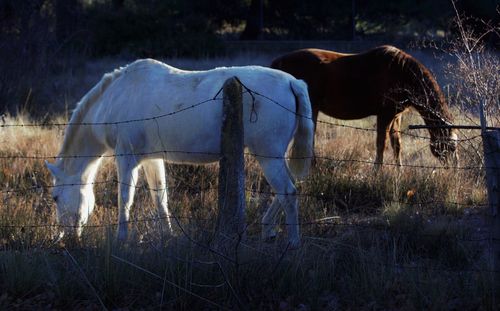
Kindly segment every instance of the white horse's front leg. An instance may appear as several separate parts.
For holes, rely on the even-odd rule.
[[[119,191],[118,198],[119,211],[118,240],[123,241],[127,241],[128,231],[128,225],[131,205],[132,205],[135,192],[138,175],[138,166],[136,161],[130,157],[122,157],[117,159],[118,173],[118,179],[119,183],[118,187]]]
[[[159,222],[161,226],[160,229],[163,233],[163,229],[166,228],[169,233],[173,233],[170,216],[171,218],[168,208],[168,192],[166,180],[164,163],[162,159],[155,159],[151,160],[148,160],[143,163],[142,166],[145,172],[146,177],[150,191],[151,196],[154,202],[158,212]]]

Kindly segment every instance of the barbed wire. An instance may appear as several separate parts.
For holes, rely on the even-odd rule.
[[[405,230],[386,224],[371,224],[350,222],[346,223],[336,222],[331,221],[327,218],[310,221],[303,221],[296,223],[272,223],[254,222],[253,225],[268,226],[273,226],[277,225],[286,226],[326,226],[332,228],[353,228],[371,231],[391,233],[397,235],[404,235],[414,237],[445,238],[461,242],[474,242],[495,241],[500,242],[500,239],[491,237],[479,238],[463,238],[457,237],[461,234],[452,234],[446,231],[451,228],[441,228],[440,232],[435,234],[429,233],[420,233],[415,230]],[[29,229],[50,228],[69,229],[73,229],[81,227],[86,228],[99,228],[116,227],[123,224],[139,224],[160,222],[169,219],[173,220],[210,221],[214,221],[214,218],[200,218],[189,216],[171,216],[155,216],[132,219],[125,221],[106,222],[99,224],[87,224],[82,226],[76,225],[66,225],[55,222],[51,223],[42,223],[34,224],[30,223],[18,224],[0,224],[0,229],[20,229],[24,230]],[[465,235],[463,232],[461,235]],[[181,224],[176,225],[181,226]]]
[[[329,121],[321,120],[317,120],[317,124],[322,124],[333,127],[338,127],[345,128],[362,131],[369,132],[377,132],[377,128],[367,128],[363,127],[344,124],[331,122]],[[394,131],[394,133],[398,133],[402,135],[418,139],[428,140],[432,140],[432,138],[428,136],[418,135],[419,134],[410,133],[411,129],[408,129],[404,130]],[[481,135],[476,135],[471,137],[465,138],[457,138],[456,142],[464,142],[471,141],[476,139],[481,138]]]
[[[342,223],[330,220],[318,220],[298,222],[299,226],[327,226],[335,228],[353,228],[365,230],[389,232],[393,234],[399,234],[435,238],[443,238],[454,239],[461,242],[496,242],[500,241],[491,237],[483,238],[472,238],[468,239],[442,231],[438,234],[424,233],[417,233],[411,230],[402,230],[386,225],[354,223]],[[110,122],[86,122],[66,123],[62,122],[30,124],[0,124],[0,128],[17,127],[51,127],[74,126],[98,126],[117,125],[158,120],[165,117],[171,116],[213,101],[221,100],[218,96],[223,91],[221,87],[216,94],[211,98],[181,109],[155,116]],[[244,154],[262,158],[281,159],[310,159],[315,158],[325,161],[354,163],[409,168],[430,169],[434,170],[441,169],[475,170],[494,169],[483,166],[464,166],[460,167],[438,166],[389,163],[377,163],[371,160],[357,159],[342,159],[326,156],[304,157],[279,157],[246,152]],[[60,155],[56,156],[26,155],[1,155],[0,159],[30,159],[35,160],[73,158],[91,158],[102,157],[107,158],[133,156],[143,156],[174,153],[197,154],[215,156],[220,156],[220,153],[172,150],[160,150],[149,152],[109,154],[103,155]],[[34,190],[38,191],[58,187],[110,184],[119,184],[158,191],[166,189],[152,189],[143,185],[132,185],[113,179],[86,183],[75,183],[55,185],[41,185],[28,188],[8,189],[0,192],[5,194],[18,193]],[[113,222],[102,224],[88,224],[83,227],[90,228],[101,228],[120,225],[125,223],[130,224],[157,222],[169,218],[175,220],[182,230],[179,219],[212,221],[214,219],[202,219],[194,217],[187,217],[171,216],[159,217],[155,216],[134,219],[124,222]],[[412,266],[393,263],[378,263],[374,261],[371,263],[399,269],[414,269],[459,272],[480,272],[499,273],[499,271],[469,269],[465,270],[458,270],[443,268],[436,268],[424,266]],[[414,205],[426,205],[439,204],[467,206],[471,203],[430,200],[425,201],[407,200],[391,200],[380,198],[381,202]],[[0,229],[53,228],[75,228],[80,226],[45,223],[47,224],[1,224]],[[262,97],[299,117],[313,119],[310,117],[301,115],[269,97],[248,88],[240,82],[250,96],[255,99],[254,95]],[[336,123],[322,120],[316,120],[320,124],[369,132],[378,132],[375,129]],[[299,197],[315,198],[321,200],[328,200],[334,202],[338,197],[312,193],[297,193]],[[405,130],[397,133],[419,139],[431,140],[431,137],[413,134]],[[286,193],[281,193],[244,189],[248,192],[262,194],[287,195]],[[482,136],[478,135],[471,137],[457,140],[461,142],[474,140]],[[211,191],[219,188],[210,187],[201,189],[196,192]],[[255,223],[259,225],[277,225],[273,223]],[[298,224],[280,224],[287,226]],[[486,204],[475,206],[486,206]],[[196,243],[193,239],[191,242]]]
[[[439,234],[421,233],[410,230],[403,230],[385,225],[379,225],[360,223],[344,223],[332,222],[321,220],[301,222],[298,225],[305,226],[311,225],[318,226],[326,226],[340,228],[353,228],[372,231],[380,231],[391,234],[395,237],[399,235],[411,236],[413,238],[419,237],[434,238],[442,238],[464,243],[476,242],[499,242],[500,239],[495,239],[491,237],[483,238],[466,238],[460,237],[456,234],[449,234],[444,227]],[[498,273],[498,271],[487,269],[457,269],[432,267],[427,265],[413,265],[383,262],[379,262],[361,257],[359,260],[371,265],[376,265],[396,269],[427,271],[434,271],[460,273]],[[180,219],[201,220],[193,217],[166,216],[162,217],[154,216],[156,217],[145,217],[131,220],[124,222],[117,222],[101,224],[90,224],[83,226],[89,228],[97,228],[114,227],[124,223],[131,224],[154,222],[162,221],[168,218],[175,220],[181,229],[183,234],[187,234],[178,221]],[[26,230],[26,228],[45,228],[49,227],[56,228],[74,228],[78,226],[55,224],[32,224],[28,225],[0,225],[0,229],[15,229]],[[206,249],[212,253],[217,251],[213,249],[208,245],[196,240],[189,236],[189,240],[199,246]],[[288,246],[280,256],[279,264],[288,250]],[[229,258],[223,257],[233,264],[238,264]],[[251,264],[252,260],[248,262],[241,263],[238,265],[244,265]],[[272,254],[265,253],[266,257],[273,258]],[[207,221],[213,221],[213,219],[201,219]],[[280,224],[287,226],[296,224]],[[55,248],[53,244],[49,249]],[[260,223],[260,225],[266,225],[266,223]],[[277,225],[272,223],[268,225]],[[223,255],[216,253],[216,255]]]
[[[319,155],[303,157],[277,156],[247,152],[243,152],[245,156],[251,156],[259,158],[292,160],[295,159],[318,159],[336,162],[345,162],[384,166],[401,167],[437,170],[447,169],[464,170],[479,170],[490,169],[495,170],[500,168],[492,167],[488,167],[483,165],[473,166],[459,166],[437,165],[400,164],[398,163],[379,163],[372,160],[335,158],[327,156],[323,156]],[[165,155],[163,158],[168,161],[168,153],[204,155],[211,156],[221,156],[221,153],[216,152],[196,151],[166,150],[159,150],[157,151],[109,154],[99,155],[60,155],[56,156],[52,155],[35,156],[25,155],[0,155],[0,159],[17,159],[40,160],[72,159],[85,158],[110,158],[125,157],[144,156]]]
[[[384,198],[380,198],[381,204],[364,205],[360,208],[366,209],[373,208],[378,208],[388,203],[414,206],[415,205],[454,205],[469,206],[474,203],[459,202],[439,200],[432,200],[422,201],[407,199],[409,200],[397,200]],[[322,225],[341,226],[351,226],[362,227],[367,229],[374,228],[378,230],[384,229],[385,231],[389,227],[382,225],[367,224],[363,225],[350,223],[344,223],[333,222],[328,219],[324,219],[322,220],[308,221],[300,222],[299,225],[306,226]],[[111,179],[85,184],[69,184],[57,185],[60,186],[73,186],[101,184],[120,184],[148,191],[162,191],[169,190],[164,188],[151,188],[144,184],[137,184],[133,185],[128,183],[120,182],[115,179]],[[317,194],[311,193],[298,193],[294,195],[299,197],[314,198],[322,201],[326,200],[334,202],[340,199],[336,196],[329,196],[322,193]],[[249,193],[269,195],[290,195],[286,193],[278,193],[271,191],[265,191],[248,188],[245,191]],[[190,189],[190,195],[199,194],[203,192],[214,191],[218,191],[218,187],[207,186],[202,188],[194,189]],[[200,220],[211,221],[214,219],[204,219],[188,217],[177,217],[181,219],[193,219]],[[145,222],[159,220],[153,217],[140,220],[136,222]],[[485,207],[489,205],[486,203],[480,204],[475,203],[474,206],[479,207]],[[110,223],[103,225],[98,225],[95,227],[99,227],[113,225],[117,225],[120,223]],[[58,226],[63,227],[65,226],[54,224],[48,224],[47,227]],[[42,187],[33,187],[32,189],[38,190],[43,189]],[[9,227],[21,227],[18,225],[6,226]],[[260,223],[262,225],[270,225],[272,224]],[[44,227],[44,224],[35,226]],[[27,189],[18,189],[21,191],[25,191]]]
[[[52,127],[75,126],[102,126],[126,124],[139,122],[152,121],[177,114],[197,107],[211,101],[222,100],[222,98],[217,98],[221,93],[224,87],[221,87],[213,97],[175,111],[148,117],[106,122],[52,122],[20,124],[0,124],[0,128],[19,127]],[[262,97],[274,104],[279,106],[285,110],[299,117],[306,118],[314,121],[313,117],[302,115],[295,111],[283,105],[277,101],[269,97],[251,89],[239,80],[238,81],[244,89],[243,94],[248,93],[252,97],[252,101],[255,101],[255,95]],[[318,119],[314,122],[334,127],[340,127],[369,132],[377,132],[377,129],[350,125],[332,122]],[[410,133],[408,129],[401,131],[394,131],[397,133],[419,139],[432,140],[432,137]],[[457,139],[457,142],[474,140],[482,136],[478,135],[470,138],[461,139]],[[256,114],[256,113],[252,107],[252,114]]]
[[[114,178],[110,179],[97,181],[86,183],[71,183],[55,185],[44,185],[29,187],[20,187],[22,188],[4,190],[0,192],[5,194],[24,193],[28,191],[43,191],[45,187],[47,189],[64,187],[97,185],[108,184],[122,185],[150,191],[168,191],[168,188],[152,188],[144,184],[132,184],[120,181]],[[397,200],[386,198],[380,198],[380,202],[409,205],[444,205],[465,206],[469,206],[473,205],[477,207],[485,207],[490,205],[486,203],[461,202],[441,200],[432,200],[420,201],[412,198],[408,198],[405,200]],[[299,193],[293,194],[298,197],[311,198],[323,201],[327,200],[328,201],[334,202],[339,199],[339,197],[325,194],[324,192],[316,193]],[[259,190],[248,188],[245,189],[245,191],[250,193],[264,195],[281,195],[286,196],[291,194],[288,193],[282,193],[273,191]],[[207,186],[209,187],[195,187],[197,188],[194,192],[199,193],[213,191],[217,191],[218,187]],[[363,208],[371,207],[363,204]],[[373,207],[377,207],[377,205],[373,205]]]
[[[24,124],[0,124],[0,128],[17,127],[52,127],[75,126],[88,126],[95,125],[99,126],[123,124],[145,121],[150,121],[176,114],[183,111],[194,108],[206,102],[219,99],[210,99],[201,103],[184,108],[184,109],[166,114],[140,119],[135,119],[112,122],[105,122],[95,123],[89,122],[71,123],[67,122],[57,123],[52,123]],[[317,124],[322,124],[334,127],[346,128],[356,130],[377,133],[377,128],[369,128],[345,124],[338,123],[322,120],[317,120]],[[393,131],[396,133],[418,139],[431,140],[431,137],[410,133],[410,130]],[[470,141],[481,138],[481,134],[466,138],[458,138],[456,142],[463,142]]]
[[[217,92],[215,96],[197,103],[190,106],[185,107],[178,110],[149,117],[140,118],[123,120],[118,121],[100,122],[66,122],[52,123],[52,122],[32,124],[0,124],[0,128],[17,127],[51,127],[74,126],[101,126],[116,125],[133,123],[147,121],[151,121],[174,115],[181,113],[187,110],[193,109],[206,103],[213,101],[222,100],[222,98],[216,98],[222,92],[223,88],[221,87]]]

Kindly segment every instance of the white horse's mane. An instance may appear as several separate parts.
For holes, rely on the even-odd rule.
[[[122,67],[113,71],[113,72],[104,74],[100,81],[78,102],[73,112],[68,125],[65,132],[64,140],[62,145],[62,149],[59,154],[64,156],[69,149],[75,133],[78,128],[83,121],[85,116],[89,110],[95,103],[114,80],[121,76],[127,67]]]

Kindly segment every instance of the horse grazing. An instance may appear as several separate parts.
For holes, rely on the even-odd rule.
[[[381,46],[360,54],[345,54],[319,49],[306,49],[295,51],[277,58],[272,62],[271,67],[287,72],[298,78],[306,81],[312,105],[313,117],[316,125],[319,111],[335,118],[347,120],[358,119],[373,115],[377,115],[376,164],[383,164],[383,153],[389,135],[396,162],[401,166],[401,145],[400,126],[402,113],[410,107],[414,107],[428,126],[440,126],[451,125],[452,118],[443,94],[429,70],[410,55],[392,46]],[[448,128],[429,128],[430,138],[431,153],[445,163],[450,157],[456,160],[457,134]]]
[[[308,172],[313,152],[314,123],[306,84],[281,71],[257,66],[222,68],[205,71],[183,71],[154,60],[148,59],[137,61],[104,76],[81,100],[73,113],[65,133],[63,144],[55,163],[46,165],[54,177],[53,197],[56,203],[58,221],[73,236],[80,237],[82,229],[94,207],[93,183],[101,160],[105,155],[115,155],[118,174],[119,193],[118,197],[119,213],[118,238],[124,241],[127,237],[127,224],[136,186],[139,168],[142,167],[160,217],[169,220],[170,215],[168,209],[164,162],[200,164],[218,161],[220,157],[222,114],[221,88],[226,79],[236,76],[246,88],[257,93],[243,92],[244,143],[251,153],[255,154],[266,178],[276,193],[273,203],[263,217],[263,238],[269,238],[275,236],[274,225],[278,207],[284,207],[290,247],[296,247],[300,244],[296,190],[292,177],[303,178]],[[287,163],[284,156],[292,139],[291,158]]]

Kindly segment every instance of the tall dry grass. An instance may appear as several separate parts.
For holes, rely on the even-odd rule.
[[[57,308],[101,308],[101,303],[110,308],[124,307],[137,308],[161,306],[166,309],[229,308],[248,306],[252,309],[300,308],[331,310],[349,308],[415,308],[434,309],[445,304],[452,304],[467,310],[491,304],[491,284],[485,254],[483,211],[482,205],[486,202],[483,172],[474,157],[464,155],[478,151],[480,141],[474,139],[460,142],[461,166],[475,169],[446,169],[430,155],[428,139],[403,136],[404,165],[401,169],[388,165],[377,171],[373,165],[375,138],[374,132],[323,124],[319,126],[316,140],[317,154],[326,157],[318,160],[309,178],[299,185],[303,246],[297,251],[287,250],[282,238],[287,230],[282,226],[278,240],[270,244],[260,242],[261,193],[261,173],[255,161],[248,156],[246,162],[247,189],[258,191],[247,193],[248,236],[241,248],[241,260],[236,271],[224,275],[219,265],[222,259],[207,248],[213,234],[217,209],[217,165],[199,166],[168,166],[170,206],[184,229],[173,236],[162,235],[154,219],[155,213],[146,189],[139,189],[132,212],[132,237],[126,245],[116,244],[114,237],[117,218],[116,183],[96,184],[97,208],[84,232],[82,245],[63,245],[55,243],[55,207],[50,196],[51,179],[41,158],[56,155],[63,135],[62,127],[1,127],[0,174],[3,198],[0,204],[0,286],[5,294],[0,299],[0,306],[39,307],[50,305]],[[116,178],[113,160],[107,159],[96,180],[112,180]],[[374,119],[368,119],[344,124],[367,129],[373,128]],[[26,117],[6,118],[3,124],[31,124]],[[421,122],[415,112],[404,118],[405,124]],[[386,150],[387,163],[391,162],[390,150]],[[340,122],[323,116],[323,120],[333,123]],[[426,137],[426,131],[411,133]]]

